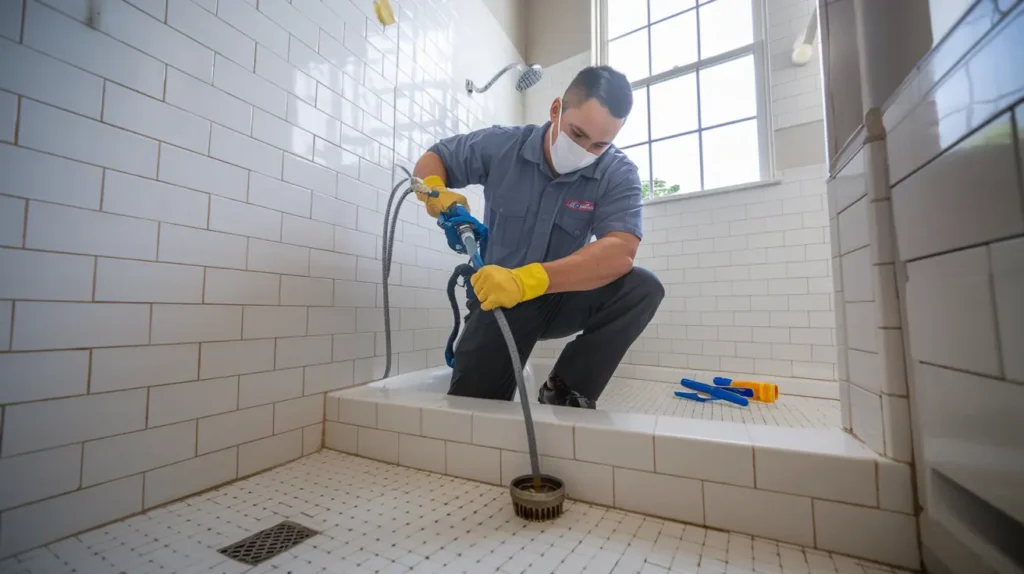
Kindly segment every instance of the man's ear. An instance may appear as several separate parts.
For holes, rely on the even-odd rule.
[[[561,98],[555,98],[552,103],[550,107],[549,114],[549,118],[553,125],[557,122],[563,103]]]

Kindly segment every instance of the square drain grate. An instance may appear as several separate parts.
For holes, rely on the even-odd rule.
[[[219,550],[218,552],[237,561],[251,565],[257,565],[278,555],[298,545],[319,533],[316,531],[291,521],[284,521],[278,524],[258,532]]]

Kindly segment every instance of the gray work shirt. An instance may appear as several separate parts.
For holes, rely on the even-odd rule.
[[[484,222],[491,232],[485,262],[511,268],[535,262],[546,262],[565,257],[586,245],[592,235],[599,238],[611,232],[626,232],[642,238],[641,187],[637,168],[625,154],[613,146],[606,150],[595,163],[581,170],[555,177],[547,163],[543,149],[548,122],[542,126],[492,127],[440,140],[428,150],[439,156],[446,170],[448,187],[456,189],[477,183],[484,186],[485,209]]]

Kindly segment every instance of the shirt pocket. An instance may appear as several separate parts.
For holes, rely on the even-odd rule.
[[[529,244],[529,238],[523,237],[528,207],[528,197],[504,197],[495,199],[488,208],[490,211],[491,221],[489,242],[486,257],[486,263],[510,267],[519,266]]]
[[[591,228],[593,221],[593,213],[589,211],[577,211],[566,208],[562,208],[556,217],[551,233],[547,255],[544,260],[550,261],[567,256],[584,246],[587,242],[591,234]]]

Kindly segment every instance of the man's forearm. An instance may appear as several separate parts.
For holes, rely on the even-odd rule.
[[[627,233],[610,233],[566,257],[542,264],[547,273],[550,283],[546,293],[554,293],[592,290],[606,285],[628,273],[633,268],[633,263],[640,240],[634,235]]]

